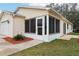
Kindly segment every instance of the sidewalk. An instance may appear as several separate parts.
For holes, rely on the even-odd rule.
[[[33,40],[19,44],[14,45],[9,43],[4,40],[1,39],[0,42],[0,56],[4,56],[11,55],[12,54],[20,51],[31,47],[37,45],[41,43],[43,43],[43,41],[37,40]]]
[[[61,37],[58,39],[70,40],[72,38],[79,38],[79,35],[65,35]]]

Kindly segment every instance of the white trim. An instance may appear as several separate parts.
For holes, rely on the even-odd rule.
[[[45,16],[47,17],[47,35],[49,35],[49,15]]]
[[[45,34],[45,16],[43,16],[42,22],[43,26],[42,24],[42,28],[43,32],[42,30],[44,36]]]
[[[36,36],[38,32],[37,31],[38,31],[37,26],[37,17],[36,19]]]

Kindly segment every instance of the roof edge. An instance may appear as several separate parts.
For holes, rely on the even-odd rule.
[[[30,9],[36,9],[45,10],[49,10],[50,8],[49,7],[45,7],[33,6],[19,6],[21,7],[17,7],[15,13],[21,8]]]

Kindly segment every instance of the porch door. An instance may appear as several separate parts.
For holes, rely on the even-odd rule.
[[[63,33],[66,34],[66,23],[64,23],[63,26]]]
[[[44,24],[43,26],[44,21],[44,17],[40,17],[36,18],[36,31],[37,29],[36,34],[39,35],[43,35],[44,31],[44,26],[43,28]]]

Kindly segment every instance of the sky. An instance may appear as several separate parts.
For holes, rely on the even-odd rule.
[[[18,6],[39,6],[37,5],[41,6],[44,6],[48,3],[43,4],[45,3],[42,4],[38,3],[0,3],[0,11],[3,10],[11,11],[15,11]]]
[[[0,3],[0,12],[5,10],[6,11],[10,11],[14,12],[15,11],[17,7],[22,6],[45,6],[51,3]],[[78,3],[77,9],[79,9],[79,5]]]
[[[15,11],[18,6],[28,6],[30,4],[26,3],[0,3],[0,10],[4,10],[11,11]]]

